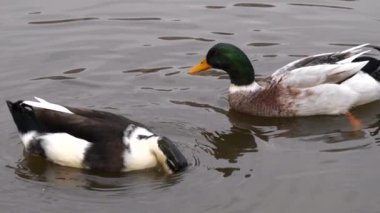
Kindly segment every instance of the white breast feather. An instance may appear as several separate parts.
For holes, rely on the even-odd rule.
[[[63,106],[56,104],[48,102],[47,101],[37,97],[34,98],[39,102],[33,101],[25,101],[22,103],[29,105],[33,107],[42,108],[52,110],[66,113],[73,114],[73,112],[72,112]]]

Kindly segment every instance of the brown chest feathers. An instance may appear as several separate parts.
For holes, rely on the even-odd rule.
[[[296,107],[296,100],[302,95],[300,90],[296,88],[284,87],[277,84],[273,84],[255,92],[241,91],[229,94],[229,103],[231,108],[237,111],[248,114],[257,116],[276,117],[291,117],[297,114]],[[308,95],[304,93],[303,95]]]

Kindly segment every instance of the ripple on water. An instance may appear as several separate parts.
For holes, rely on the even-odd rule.
[[[216,40],[203,38],[198,38],[183,36],[164,36],[162,37],[158,37],[158,39],[171,41],[182,40],[193,40],[207,42],[211,42]]]
[[[171,69],[174,67],[157,67],[155,68],[143,68],[128,70],[122,72],[125,73],[138,73],[145,74],[158,72],[164,70]]]
[[[40,21],[36,21],[30,22],[27,24],[58,24],[63,23],[76,22],[83,21],[98,20],[98,18],[92,17],[86,17],[84,18],[80,18],[66,19],[54,20]]]
[[[180,71],[173,71],[175,72],[166,73],[165,76],[169,76],[176,75],[180,73]]]
[[[360,45],[360,44],[345,43],[330,43],[327,45],[335,46],[350,47],[352,47]]]
[[[55,75],[57,76],[52,76],[40,77],[32,79],[30,80],[47,80],[45,79],[52,80],[63,80],[76,79],[75,77],[71,77],[65,76]]]
[[[215,6],[212,5],[208,5],[210,6],[204,6],[208,9],[223,9],[227,7],[225,6],[219,6],[213,5]]]
[[[234,35],[234,33],[224,32],[212,32],[213,34],[224,35]]]
[[[358,150],[363,149],[370,148],[371,144],[372,143],[368,143],[366,144],[360,145],[348,147],[340,148],[334,148],[322,150],[319,151],[321,152],[342,152]]]
[[[275,7],[275,5],[260,3],[237,3],[232,6],[241,7],[249,7],[264,8],[268,8]]]
[[[152,17],[141,17],[137,18],[110,18],[107,20],[123,21],[160,21],[161,19],[162,18]]]
[[[73,69],[62,72],[65,74],[74,74],[82,72],[86,70],[86,68],[75,68],[77,69]]]
[[[313,4],[297,3],[290,3],[288,4],[294,6],[311,7],[320,7],[324,8],[341,9],[351,10],[354,8],[339,6],[329,5]]]
[[[292,57],[294,57],[299,58],[306,57],[309,55],[301,54],[290,54],[287,56]]]
[[[257,42],[253,43],[246,44],[248,45],[246,46],[252,46],[261,47],[272,46],[281,45],[278,43],[262,42]]]
[[[74,77],[64,76],[60,75],[57,75],[53,76],[48,76],[40,77],[32,79],[33,80],[60,80],[77,79]],[[85,70],[87,69],[85,68],[76,68],[74,69],[68,70],[63,72],[63,74],[76,74],[84,71]]]
[[[34,15],[41,14],[41,12],[40,11],[36,11],[34,12],[30,12],[27,14]]]
[[[141,87],[142,90],[150,90],[164,92],[170,92],[174,90],[172,89],[166,89],[160,88],[146,87]]]
[[[190,101],[185,101],[171,100],[170,102],[174,104],[181,105],[189,106],[192,107],[201,108],[205,109],[210,110],[210,109],[216,112],[226,115],[228,114],[228,111],[224,109],[213,106],[208,104],[204,104]]]
[[[273,54],[265,54],[267,55],[263,55],[263,57],[268,58],[274,58],[278,56],[279,55]]]

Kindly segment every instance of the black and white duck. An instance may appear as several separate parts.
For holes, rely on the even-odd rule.
[[[64,166],[89,169],[108,172],[114,172],[140,170],[160,166],[169,174],[184,170],[188,165],[187,160],[171,140],[153,133],[139,123],[130,120],[122,116],[107,112],[88,109],[69,107],[51,103],[39,98],[34,98],[38,101],[20,101],[14,102],[6,101],[18,130],[20,137],[25,149],[28,153],[44,157],[48,160],[57,164]]]

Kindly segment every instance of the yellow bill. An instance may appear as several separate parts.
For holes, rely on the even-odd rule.
[[[193,74],[203,71],[210,69],[211,67],[207,62],[205,58],[201,61],[201,63],[199,64],[194,66],[190,69],[188,73],[191,74]]]

